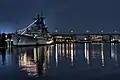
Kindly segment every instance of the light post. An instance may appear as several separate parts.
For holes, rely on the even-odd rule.
[[[71,38],[72,43],[74,40],[75,42],[76,37],[77,36],[73,35],[74,34],[74,30],[72,29],[70,29],[70,33],[72,34]]]
[[[86,30],[86,32],[89,32],[89,30]]]
[[[101,30],[102,33],[105,31]]]
[[[58,31],[58,29],[55,29],[56,34]]]
[[[70,32],[73,33],[74,31],[75,30],[71,29]]]
[[[114,32],[117,32],[115,29]]]

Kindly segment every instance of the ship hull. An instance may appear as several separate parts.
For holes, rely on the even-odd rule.
[[[23,36],[14,35],[12,39],[13,43],[13,45],[30,45],[43,44],[47,44],[48,41],[49,43],[49,41],[43,38],[38,39],[33,37]]]

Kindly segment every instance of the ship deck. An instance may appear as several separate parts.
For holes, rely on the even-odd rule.
[[[26,47],[39,46],[43,46],[52,45],[54,43],[49,43],[51,44],[25,44],[17,45],[13,45],[13,47]]]

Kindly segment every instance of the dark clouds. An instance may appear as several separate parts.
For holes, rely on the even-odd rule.
[[[5,25],[10,26],[9,28],[14,28],[14,30],[16,29],[25,27],[28,24],[32,22],[32,18],[35,17],[36,13],[42,11],[43,11],[46,18],[46,23],[50,30],[51,31],[53,31],[55,27],[56,28],[60,29],[60,31],[64,31],[64,32],[69,30],[69,28],[73,28],[78,32],[82,32],[88,29],[91,31],[98,31],[103,28],[107,31],[111,31],[113,29],[120,29],[119,27],[120,25],[120,16],[119,6],[120,8],[119,2],[115,2],[114,0],[0,0],[0,24],[3,24],[1,25],[6,27],[3,28],[7,27]],[[2,30],[2,27],[1,28]]]

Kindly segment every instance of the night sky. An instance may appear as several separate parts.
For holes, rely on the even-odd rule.
[[[46,19],[45,21],[47,26],[51,33],[52,32],[56,29],[54,28],[58,28],[60,32],[68,32],[70,28],[72,28],[76,30],[76,32],[85,32],[87,29],[94,32],[100,31],[102,29],[107,32],[112,31],[115,29],[118,31],[120,31],[120,1],[118,0],[0,0],[0,30],[4,32],[10,32],[18,30],[16,29],[21,29],[25,27],[33,21],[32,18],[36,17],[36,13],[43,11]]]

